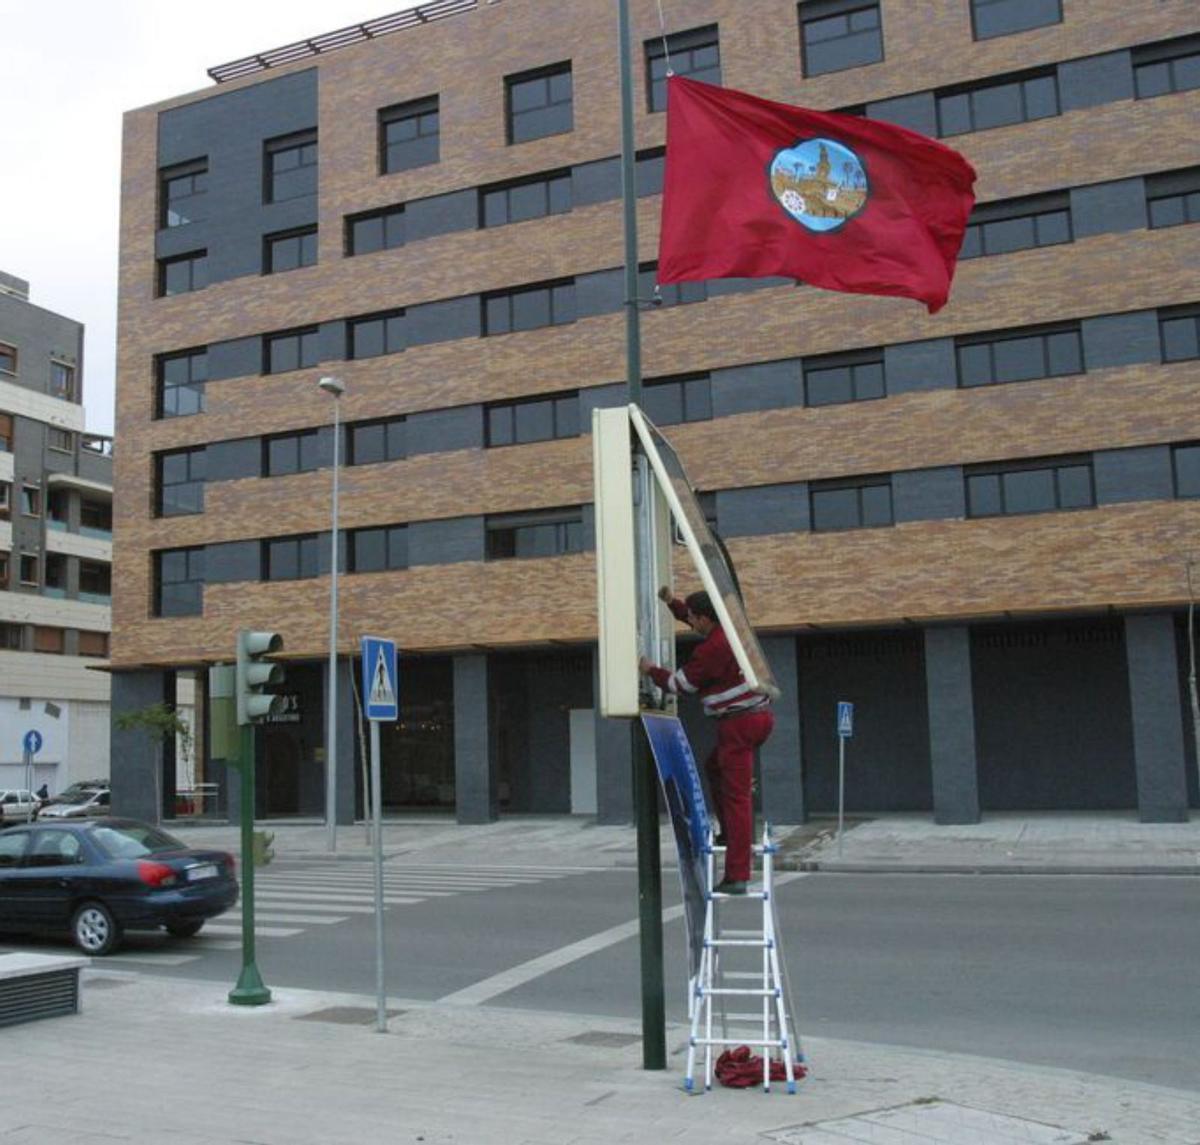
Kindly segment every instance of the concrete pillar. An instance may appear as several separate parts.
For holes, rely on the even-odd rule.
[[[110,741],[112,813],[154,823],[162,819],[162,807],[173,805],[175,752],[173,740],[158,741],[143,729],[118,730],[113,722]],[[113,717],[141,710],[156,703],[174,703],[174,671],[145,670],[131,672],[113,672],[112,678],[111,710]]]
[[[454,693],[456,805],[457,821],[464,824],[490,823],[497,818],[496,771],[492,754],[489,718],[487,657],[481,654],[461,654],[453,658]]]
[[[336,739],[337,765],[335,814],[337,825],[349,825],[355,822],[356,725],[357,715],[351,681],[351,672],[359,670],[360,658],[356,655],[348,658],[339,657],[337,675],[338,679]],[[326,742],[327,730],[324,725],[328,717],[329,664],[327,658],[321,665],[322,693],[322,747]],[[323,790],[321,799],[322,815],[325,801]]]
[[[799,824],[805,821],[798,673],[795,638],[791,636],[762,638],[761,645],[781,691],[780,698],[771,706],[776,724],[772,736],[760,750],[759,757],[762,791],[762,808],[764,817],[773,824]]]
[[[980,818],[969,630],[965,627],[926,629],[924,635],[926,688],[935,822],[942,824],[976,823]]]
[[[1188,819],[1187,788],[1183,739],[1183,715],[1177,671],[1177,658],[1173,617],[1164,613],[1125,616],[1124,621],[1132,720],[1139,816],[1142,822],[1182,822]]]
[[[626,824],[633,822],[632,777],[632,733],[630,720],[605,718],[600,713],[599,667],[598,648],[594,648],[592,654],[593,682],[593,705],[595,713],[595,734],[597,802],[597,822],[601,824]]]

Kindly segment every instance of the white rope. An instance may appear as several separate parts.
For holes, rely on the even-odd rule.
[[[666,65],[666,73],[668,77],[675,75],[672,68],[665,26],[665,21],[663,11],[662,0],[657,0],[657,7],[660,24],[660,34],[662,41],[664,54]]]

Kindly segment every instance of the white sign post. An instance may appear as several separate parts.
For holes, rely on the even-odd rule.
[[[40,733],[35,729],[30,729],[23,738],[23,748],[25,776],[25,785],[28,792],[32,793],[34,778],[34,757],[41,749],[43,741]],[[33,813],[33,807],[32,802],[27,805],[27,822],[32,821]]]
[[[398,689],[396,645],[394,641],[375,637],[362,637],[362,652],[363,694],[365,698],[365,714],[370,723],[370,796],[373,831],[374,867],[374,893],[376,920],[376,942],[377,1032],[387,1031],[384,943],[383,869],[381,795],[380,720],[395,721],[398,717]]]
[[[839,743],[839,790],[838,813],[838,855],[840,859],[843,853],[845,750],[846,741],[853,735],[854,706],[852,702],[839,701],[837,705],[837,731]]]

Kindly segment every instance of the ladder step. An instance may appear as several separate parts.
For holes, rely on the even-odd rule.
[[[774,997],[780,992],[775,988],[745,988],[723,987],[709,987],[701,985],[696,988],[699,996],[741,996]]]
[[[780,1040],[776,1039],[762,1040],[743,1037],[730,1038],[699,1038],[693,1039],[691,1044],[698,1046],[711,1045],[747,1045],[754,1047],[782,1048],[785,1044]]]
[[[761,929],[744,929],[722,928],[721,935],[723,937],[735,938],[764,937],[763,933]]]
[[[706,942],[707,946],[714,947],[731,946],[752,947],[763,948],[769,946],[768,941],[760,939],[756,940],[748,939],[711,939]]]
[[[739,971],[729,970],[720,972],[721,978],[729,980],[754,980],[761,981],[763,977],[761,971]]]
[[[722,1020],[726,1022],[746,1022],[761,1025],[763,1018],[763,1013],[735,1013],[727,1012],[721,1015]],[[769,1020],[774,1024],[776,1016],[772,1013]]]

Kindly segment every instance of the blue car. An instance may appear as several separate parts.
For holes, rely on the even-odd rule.
[[[239,895],[234,857],[223,851],[193,849],[150,824],[131,819],[103,818],[32,823],[0,830],[0,931],[69,934],[82,952],[95,956],[107,955],[119,945],[124,929],[165,928],[170,935],[186,939],[198,933],[206,920],[234,906]]]

